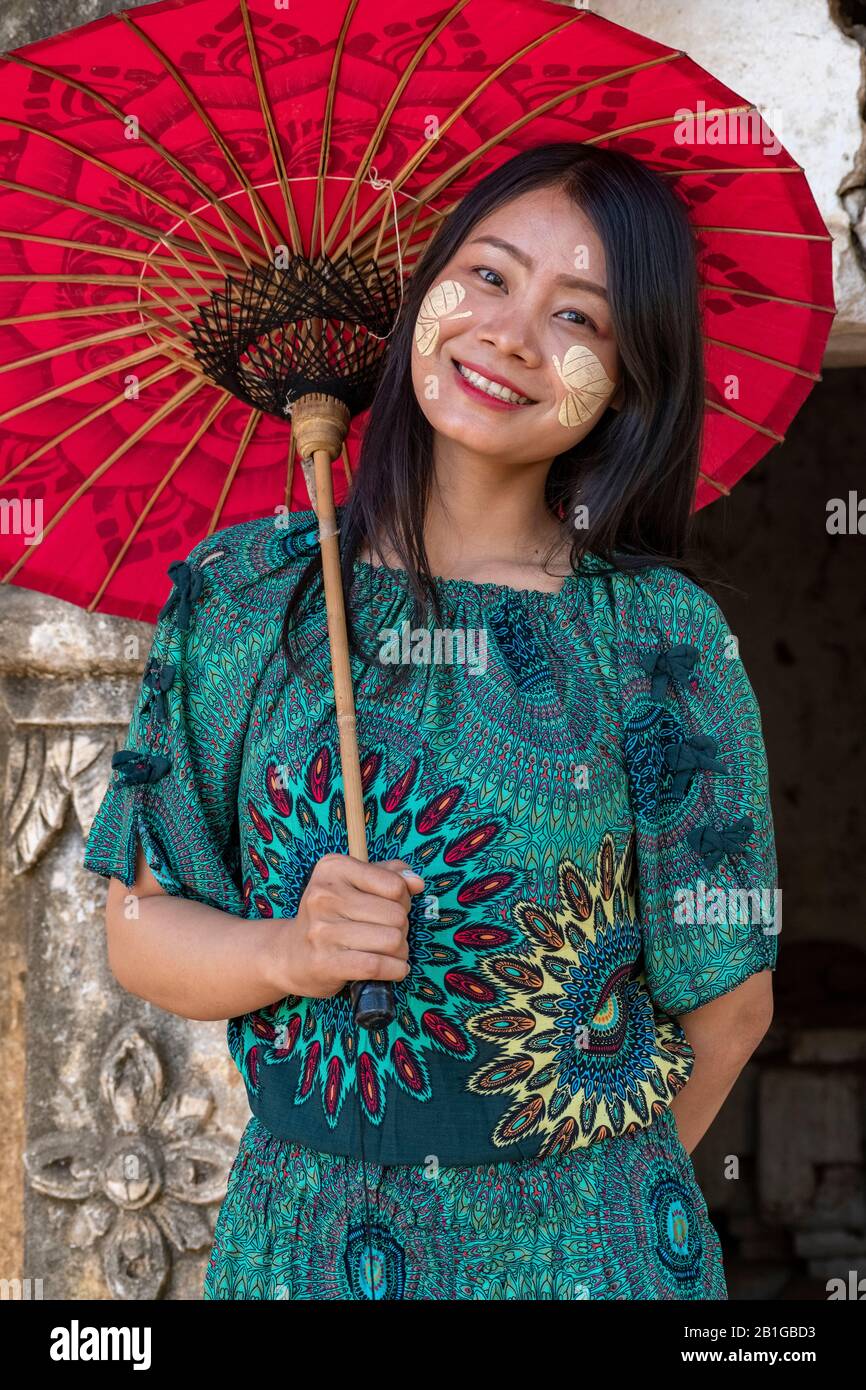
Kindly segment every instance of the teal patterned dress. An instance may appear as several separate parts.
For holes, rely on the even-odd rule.
[[[695,1056],[678,1019],[777,964],[777,869],[764,744],[756,699],[721,608],[695,583],[664,565],[627,575],[590,554],[555,594],[457,578],[438,582],[447,628],[415,627],[406,574],[360,560],[355,563],[352,614],[379,661],[352,660],[370,860],[405,859],[426,881],[410,909],[409,975],[395,986],[397,1018],[385,1031],[356,1030],[347,989],[327,1000],[290,996],[227,1024],[227,1042],[252,1110],[218,1218],[204,1289],[205,1298],[726,1299],[720,1243],[669,1107],[690,1076]],[[133,884],[137,841],[163,888],[249,920],[293,917],[314,865],[324,854],[348,852],[323,597],[310,604],[293,640],[306,652],[302,673],[289,679],[279,642],[283,614],[294,584],[319,541],[313,512],[257,519],[210,535],[168,570],[173,585],[160,615],[129,732],[87,840],[85,867]],[[386,691],[389,661],[409,664],[407,683]]]

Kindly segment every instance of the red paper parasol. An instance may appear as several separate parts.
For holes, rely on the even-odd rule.
[[[705,440],[697,509],[726,493],[782,436],[816,380],[833,313],[830,240],[801,169],[762,126],[753,107],[682,54],[584,11],[538,0],[502,7],[497,0],[462,0],[434,11],[411,0],[298,0],[283,10],[267,0],[164,0],[4,54],[0,132],[0,437],[2,493],[14,523],[0,535],[2,578],[105,613],[154,620],[165,593],[167,564],[214,530],[275,510],[309,506],[288,423],[213,379],[196,353],[194,326],[228,281],[268,270],[279,251],[371,257],[384,275],[409,273],[440,221],[480,177],[529,145],[575,139],[630,153],[671,179],[688,206],[698,245],[708,384]],[[366,417],[355,416],[334,474],[337,501],[344,496]],[[30,544],[26,527],[37,525],[36,503],[42,503],[41,537]],[[731,375],[742,383],[737,401],[725,389]]]

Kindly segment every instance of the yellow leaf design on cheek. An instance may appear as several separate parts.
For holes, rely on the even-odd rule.
[[[465,297],[466,292],[464,286],[453,280],[445,280],[432,288],[423,300],[415,326],[415,342],[419,352],[426,356],[433,352],[438,341],[441,320],[447,316],[457,318],[471,316],[471,309],[459,314],[452,313]]]
[[[589,420],[597,413],[614,392],[615,384],[607,375],[600,361],[590,349],[583,345],[576,344],[568,349],[562,361],[554,354],[552,360],[558,374],[568,391],[560,406],[558,417],[560,424],[572,428]]]

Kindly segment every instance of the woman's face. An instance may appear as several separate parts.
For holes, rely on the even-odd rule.
[[[558,189],[545,188],[522,195],[480,221],[432,284],[416,321],[412,354],[412,380],[419,405],[434,431],[469,451],[507,463],[551,459],[588,435],[609,404],[619,405],[620,362],[606,295],[606,270],[603,246],[587,217]],[[501,383],[523,399],[517,404],[510,395],[490,396],[490,384]],[[476,372],[487,381],[468,381],[465,371]]]

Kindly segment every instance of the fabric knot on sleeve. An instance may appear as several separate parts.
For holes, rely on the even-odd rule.
[[[679,799],[684,798],[692,773],[698,769],[709,770],[723,773],[727,771],[727,767],[716,758],[717,744],[711,737],[696,734],[693,738],[668,744],[664,750],[665,762],[673,774],[673,793]]]
[[[165,693],[171,686],[175,677],[176,668],[174,664],[163,662],[157,658],[151,658],[145,670],[143,678],[143,686],[147,689],[148,693],[142,707],[145,711],[153,702],[157,716],[161,721],[166,722],[167,714]]]
[[[691,645],[680,644],[664,650],[640,654],[639,660],[642,667],[652,679],[651,696],[654,701],[664,700],[668,681],[672,680],[682,684],[686,682],[700,654],[699,649]]]
[[[687,838],[690,845],[702,859],[709,869],[714,869],[725,855],[729,857],[742,851],[754,831],[754,824],[750,816],[746,816],[718,830],[708,825],[697,827],[690,832]]]
[[[176,561],[169,566],[167,572],[173,583],[174,589],[158,615],[159,621],[177,609],[177,623],[179,628],[185,631],[189,628],[193,603],[195,603],[202,591],[204,576],[200,569],[196,569],[185,561]]]
[[[111,766],[119,771],[121,780],[126,784],[153,784],[168,772],[171,766],[171,760],[160,755],[143,753],[133,749],[117,751],[112,757]]]

